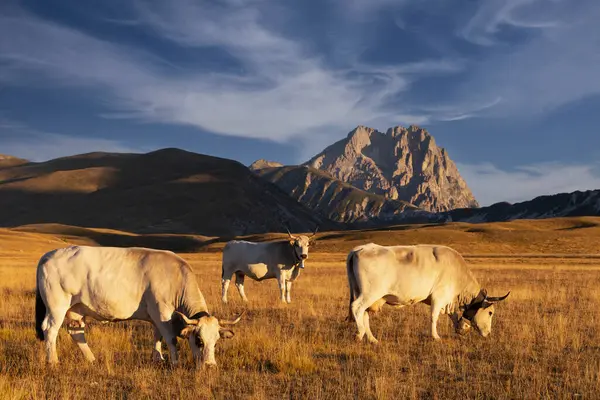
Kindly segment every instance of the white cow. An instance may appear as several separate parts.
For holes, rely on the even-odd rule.
[[[350,293],[350,311],[349,319],[354,319],[358,328],[356,339],[360,342],[366,332],[369,341],[373,343],[378,342],[371,332],[369,324],[369,312],[378,312],[384,304],[401,307],[421,302],[431,306],[431,334],[435,340],[441,339],[436,330],[439,313],[447,313],[452,320],[457,333],[464,334],[473,326],[484,338],[490,334],[495,303],[506,298],[510,292],[502,297],[488,297],[486,290],[482,288],[473,275],[461,255],[453,249],[445,246],[427,245],[405,246],[382,246],[371,243],[356,247],[349,252],[347,259],[347,270]]]
[[[65,319],[69,322],[69,333],[88,361],[93,362],[95,358],[87,344],[84,334],[84,316],[101,321],[141,320],[151,322],[154,326],[154,342],[153,359],[163,360],[161,352],[161,338],[165,339],[169,349],[172,363],[177,364],[178,357],[176,347],[177,337],[187,337],[197,362],[211,366],[216,365],[214,354],[215,345],[219,338],[231,338],[235,334],[222,326],[238,323],[241,315],[234,321],[220,321],[209,314],[205,300],[198,287],[195,276],[189,264],[172,252],[140,248],[125,248],[72,246],[51,251],[42,256],[37,266],[36,312],[36,332],[39,339],[45,341],[48,363],[57,364],[56,340],[59,330]]]
[[[236,279],[235,284],[244,303],[248,301],[244,291],[244,279],[246,275],[257,282],[267,279],[278,279],[281,296],[281,301],[291,303],[291,290],[292,282],[296,280],[304,266],[304,262],[308,257],[309,246],[313,243],[312,239],[316,233],[316,229],[310,237],[301,235],[295,237],[288,231],[289,239],[273,242],[258,243],[238,240],[229,241],[223,249],[222,264],[222,302],[227,304],[227,293],[232,278],[235,273]]]

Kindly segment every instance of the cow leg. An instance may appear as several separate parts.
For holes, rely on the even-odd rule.
[[[226,272],[223,272],[222,277],[222,301],[225,305],[228,302],[227,297],[228,291],[232,276],[230,273],[227,277],[225,273]]]
[[[71,306],[71,297],[62,291],[62,288],[50,287],[46,289],[46,315],[41,326],[43,331],[47,358],[47,362],[51,364],[58,364],[58,359],[56,345],[58,334],[61,327]]]
[[[364,325],[364,316],[366,309],[362,304],[362,303],[357,300],[355,300],[352,305],[352,312],[357,326],[358,332],[356,335],[356,339],[359,343],[362,339],[365,333],[366,329]]]
[[[148,307],[148,313],[151,317],[152,321],[159,333],[164,339],[167,344],[170,354],[171,365],[176,366],[178,363],[177,340],[175,333],[174,335],[171,319],[173,310],[167,308],[159,310],[157,306]],[[155,332],[155,339],[157,334]]]
[[[364,299],[362,295],[355,300],[351,303],[352,314],[356,323],[358,329],[358,333],[356,335],[356,340],[360,342],[365,334],[366,328],[364,324],[364,315],[369,305],[365,305]]]
[[[291,295],[292,281],[287,280],[285,283],[286,299],[287,304],[291,303]]]
[[[244,302],[248,302],[248,300],[245,294],[244,287],[244,280],[245,276],[242,272],[237,272],[236,275],[236,280],[235,284],[238,291],[241,297]]]
[[[284,276],[280,276],[278,277],[278,281],[280,292],[280,297],[282,302],[286,302],[285,291],[286,293],[286,280]]]
[[[92,362],[96,360],[92,352],[87,343],[84,332],[85,326],[82,315],[72,312],[68,312],[67,317],[70,321],[68,328],[68,332],[73,340],[77,345],[83,354],[87,361]]]
[[[222,301],[225,305],[228,301],[227,298],[227,294],[231,280],[223,278],[222,281]]]
[[[55,307],[50,311],[47,314],[42,324],[44,334],[47,359],[48,363],[53,364],[58,364],[58,359],[56,347],[56,342],[60,328],[65,319],[68,307],[63,307],[59,308]]]
[[[377,344],[378,340],[374,337],[370,328],[370,324],[369,321],[370,317],[370,313],[368,311],[364,313],[363,319],[363,323],[365,327],[365,331],[367,336],[367,338],[370,343]]]
[[[368,331],[368,338],[370,342],[375,343],[373,340],[378,341],[370,332],[369,318],[366,314],[366,310],[377,304],[380,306],[384,304],[381,303],[382,297],[386,294],[380,294],[375,292],[367,297],[362,294],[357,297],[350,305],[352,314],[356,323],[358,330],[356,337],[356,340],[360,342]]]
[[[158,329],[161,335],[165,340],[167,344],[170,354],[171,365],[176,366],[178,363],[177,341],[177,337],[173,334],[171,325],[170,321],[163,320],[163,321],[158,322]],[[170,315],[168,318],[170,319]]]
[[[431,300],[431,334],[434,340],[439,340],[441,339],[437,331],[437,324],[440,312],[441,312],[441,307],[435,300]]]
[[[160,362],[164,361],[164,358],[162,354],[162,341],[161,343],[162,336],[160,331],[155,325],[154,328],[153,333],[154,347],[152,353],[152,360],[156,362]]]

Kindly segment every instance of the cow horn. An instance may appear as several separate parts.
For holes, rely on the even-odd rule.
[[[487,297],[486,295],[486,301],[489,302],[498,302],[503,300],[508,297],[509,293],[510,295],[510,290],[506,295],[499,297]]]
[[[200,322],[199,321],[198,319],[190,319],[182,313],[177,311],[174,311],[174,313],[178,315],[186,324],[191,325],[196,325]]]
[[[287,227],[286,226],[286,230],[290,238],[291,239],[295,238],[293,236]]]
[[[308,238],[311,238],[315,236],[319,228],[319,226],[317,226],[315,230],[311,236]]]
[[[238,323],[246,312],[246,310],[245,310],[240,313],[240,314],[236,319],[232,320],[219,320],[219,324],[222,326],[229,325],[234,325]]]

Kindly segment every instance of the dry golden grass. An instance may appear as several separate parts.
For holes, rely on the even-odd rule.
[[[385,309],[371,319],[372,332],[381,340],[378,346],[354,343],[355,324],[346,323],[348,297],[344,261],[346,251],[360,239],[403,243],[403,233],[358,232],[324,240],[310,257],[305,270],[292,289],[292,305],[280,304],[276,281],[254,282],[246,279],[246,291],[250,301],[245,319],[237,325],[235,338],[217,344],[218,370],[195,370],[187,343],[182,341],[183,365],[175,369],[150,362],[152,330],[147,323],[133,322],[104,325],[90,323],[87,337],[98,362],[89,366],[63,329],[59,339],[60,368],[46,368],[42,344],[35,339],[33,323],[34,309],[35,264],[43,251],[64,245],[54,237],[5,231],[0,233],[0,399],[33,398],[227,398],[254,399],[277,398],[335,399],[339,398],[384,399],[408,398],[469,399],[596,398],[600,382],[600,261],[588,255],[578,258],[480,257],[468,258],[479,281],[496,296],[512,290],[510,297],[498,307],[491,338],[484,339],[472,333],[466,337],[454,337],[447,317],[440,319],[439,327],[443,340],[438,344],[429,338],[428,308],[421,304],[400,310]],[[220,304],[220,253],[181,254],[194,267],[211,312],[227,318],[244,308],[232,284],[229,305]],[[516,239],[506,235],[503,225],[487,225],[488,233],[470,247],[464,242],[461,251],[469,253],[486,253],[468,250],[485,248],[489,254],[502,254],[505,244],[518,243],[523,234],[517,228]],[[452,244],[461,238],[464,226],[460,225],[454,232],[431,233],[432,227],[414,231],[428,242]],[[555,248],[554,253],[568,253],[575,257],[577,249],[592,250],[597,228],[591,227],[584,245],[575,236],[566,248]],[[542,253],[547,247],[545,234],[530,234],[526,247],[529,253]]]

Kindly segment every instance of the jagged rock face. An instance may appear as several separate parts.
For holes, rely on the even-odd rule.
[[[385,134],[369,127],[359,126],[343,139],[328,147],[304,164],[327,172],[334,177],[360,189],[392,199],[405,201],[427,211],[437,212],[460,208],[478,207],[478,204],[466,183],[461,177],[455,164],[449,157],[446,150],[437,146],[433,137],[424,129],[414,126],[389,128]]]
[[[258,159],[249,166],[249,170],[256,171],[267,168],[280,167],[284,165],[278,162],[262,159]]]
[[[403,201],[388,199],[383,196],[367,192],[342,182],[323,171],[305,166],[286,166],[280,167],[263,168],[255,170],[256,174],[280,187],[284,192],[323,216],[334,221],[346,223],[369,222],[381,222],[393,220],[399,216],[410,211],[418,211],[417,207]]]

